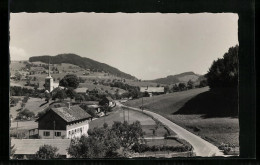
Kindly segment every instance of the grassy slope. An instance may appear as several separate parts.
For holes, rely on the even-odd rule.
[[[129,111],[129,123],[132,123],[137,120],[141,122],[142,128],[145,133],[145,137],[152,137],[152,129],[156,128],[155,127],[155,122],[153,119],[146,115],[142,113],[130,110]],[[105,121],[110,127],[115,122],[113,121],[118,121],[123,122],[124,120],[124,115],[122,110],[118,109],[118,107],[116,107],[113,112],[111,112],[108,116],[99,118],[90,122],[90,129],[92,129],[95,127],[102,127]],[[159,126],[159,127],[156,132],[156,136],[159,137],[163,137],[166,132],[167,132],[165,128],[163,126]],[[128,121],[128,111],[125,111],[125,120]],[[176,133],[172,132],[170,133],[173,135]]]
[[[156,96],[151,98],[144,98],[144,107],[165,117],[177,124],[194,133],[209,141],[218,146],[223,142],[226,143],[231,143],[237,146],[239,145],[238,137],[239,135],[239,127],[237,118],[225,117],[218,117],[214,116],[210,117],[205,116],[205,114],[199,114],[199,112],[193,113],[185,113],[187,114],[178,113],[181,108],[186,107],[186,103],[195,98],[198,94],[208,92],[209,88],[205,87],[206,88],[200,88],[186,91],[163,95]],[[126,103],[127,105],[135,107],[140,107],[142,103],[141,98],[137,100],[132,100]],[[191,108],[190,111],[192,111],[192,106],[188,106],[188,108]],[[205,103],[201,102],[199,103],[202,105]]]

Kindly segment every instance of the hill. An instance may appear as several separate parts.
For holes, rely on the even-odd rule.
[[[54,56],[50,56],[46,55],[40,56],[30,57],[29,60],[31,62],[39,62],[48,63],[50,58],[51,63],[53,64],[57,64],[66,63],[76,65],[82,68],[86,69],[90,69],[91,71],[106,72],[110,74],[115,75],[118,77],[120,77],[130,79],[136,79],[135,77],[129,74],[123,72],[119,70],[118,69],[104,63],[101,63],[91,59],[74,54],[61,54]]]
[[[200,136],[201,137],[217,146],[221,145],[221,143],[234,144],[237,148],[239,145],[239,127],[237,115],[238,115],[238,93],[233,91],[235,89],[225,88],[214,90],[209,90],[209,87],[205,87],[203,88],[198,88],[190,90],[161,95],[150,97],[144,97],[143,100],[139,99],[131,100],[125,103],[128,106],[134,107],[138,108],[143,105],[145,109],[159,114],[165,117],[171,121],[186,129],[191,132]]]
[[[200,75],[193,73],[195,72],[186,72],[179,74],[175,75],[171,75],[164,78],[154,79],[156,80],[149,80],[152,82],[164,84],[174,84],[182,82],[186,83],[190,80],[194,82],[200,81],[200,80],[204,78],[205,77]]]

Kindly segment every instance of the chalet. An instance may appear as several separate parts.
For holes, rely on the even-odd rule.
[[[109,105],[107,106],[111,107],[115,106],[115,104],[114,100],[110,97],[104,97],[99,103],[99,105],[104,106],[105,105]]]
[[[163,94],[164,92],[164,87],[152,87],[146,86],[148,87],[140,87],[140,92],[145,93],[143,92],[148,92],[148,93],[150,97],[154,94]]]
[[[11,139],[11,145],[13,145],[15,146],[15,150],[14,157],[22,159],[31,158],[34,156],[41,146],[46,145],[50,145],[58,148],[57,154],[59,154],[59,157],[62,158],[68,158],[69,156],[67,152],[67,148],[69,148],[71,141],[71,139]]]
[[[79,137],[82,135],[88,135],[87,132],[89,128],[89,121],[91,117],[88,113],[78,106],[70,106],[66,107],[52,108],[48,111],[42,116],[35,121],[38,121],[38,129],[39,137],[45,139],[51,139],[70,138]]]

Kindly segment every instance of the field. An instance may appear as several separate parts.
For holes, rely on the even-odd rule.
[[[236,145],[234,146],[239,146],[239,131],[238,118],[229,110],[232,108],[230,104],[227,104],[229,97],[228,93],[220,95],[221,92],[215,92],[209,91],[208,86],[203,88],[199,88],[186,91],[156,96],[143,99],[143,103],[144,107],[165,117],[177,124],[190,131],[200,136],[206,140],[218,146],[222,143],[228,143]],[[126,103],[126,105],[134,107],[140,107],[142,104],[142,99],[138,99],[136,100],[132,100]]]
[[[45,99],[35,98],[30,97],[27,102],[25,106],[25,108],[26,108],[35,113],[36,116],[37,114],[37,113],[41,111],[47,107],[48,107],[50,103],[52,103],[51,99],[49,103],[46,103]],[[18,112],[17,109],[18,111],[21,107],[21,101],[19,101],[16,106],[12,107],[10,107],[10,113],[13,117],[14,118],[15,118]],[[22,101],[23,98],[24,97],[20,97]]]
[[[115,107],[114,111],[108,114],[108,116],[102,117],[97,119],[90,122],[90,129],[92,129],[95,127],[102,127],[104,123],[106,123],[111,127],[114,122],[114,121],[118,121],[123,122],[124,120],[124,119],[130,123],[132,123],[136,121],[137,120],[141,122],[142,128],[145,133],[145,137],[152,137],[153,135],[153,129],[155,129],[156,124],[154,120],[148,116],[142,113],[136,111],[128,110],[123,111],[121,108]],[[167,131],[163,126],[159,125],[155,135],[157,137],[163,137],[164,135]],[[175,135],[175,133],[171,131],[171,135]],[[129,115],[128,117],[128,113],[129,111]],[[129,121],[128,119],[129,116]]]

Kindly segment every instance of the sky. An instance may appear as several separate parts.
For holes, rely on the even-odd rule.
[[[198,74],[205,74],[208,70],[214,60],[223,57],[224,53],[232,46],[238,45],[238,15],[233,13],[219,13],[179,14],[171,13],[167,14],[155,13],[55,13],[10,13],[10,59],[15,61],[20,60],[27,60],[33,56],[49,55],[54,56],[58,54],[68,53],[72,53],[98,61],[115,67],[122,71],[144,80],[148,80],[165,77],[169,75],[173,75],[188,71],[192,71]]]

